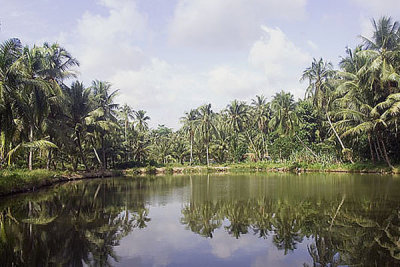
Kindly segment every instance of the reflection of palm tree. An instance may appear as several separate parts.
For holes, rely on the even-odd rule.
[[[201,236],[208,237],[212,238],[214,230],[218,228],[223,224],[221,220],[216,212],[218,210],[218,206],[213,205],[211,202],[206,202],[198,205],[192,203],[182,209],[183,218],[181,218],[181,223],[187,225],[187,229],[189,229],[194,232],[201,235]]]
[[[303,234],[301,232],[301,227],[302,221],[300,215],[300,211],[297,207],[293,206],[286,202],[278,201],[277,206],[277,210],[274,217],[272,221],[274,234],[273,242],[277,247],[279,249],[283,249],[285,256],[288,251],[292,251],[296,249],[296,245],[301,242],[303,238]]]
[[[136,227],[140,229],[147,227],[147,222],[151,221],[151,220],[148,216],[149,210],[146,208],[140,208],[137,212],[134,217],[136,221],[134,225],[134,227]]]
[[[242,202],[238,202],[226,202],[223,208],[225,212],[225,216],[229,221],[231,225],[225,227],[229,234],[233,235],[237,240],[241,234],[247,234],[250,223],[249,213],[248,213],[250,205],[247,205],[250,203]]]

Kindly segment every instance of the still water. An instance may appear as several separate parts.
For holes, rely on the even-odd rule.
[[[400,178],[395,176],[336,174],[273,174],[225,174],[96,179],[63,184],[37,192],[0,200],[0,266],[233,266],[329,266],[346,265],[369,266],[395,266],[400,264]]]

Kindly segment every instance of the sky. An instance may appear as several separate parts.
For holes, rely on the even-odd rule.
[[[28,45],[40,45],[44,42],[57,42],[79,60],[78,77],[88,87],[94,79],[111,82],[113,90],[120,90],[116,101],[121,104],[128,103],[134,110],[145,109],[151,118],[150,124],[153,128],[160,124],[176,129],[180,127],[179,119],[188,111],[201,105],[211,103],[214,111],[219,111],[234,99],[242,100],[248,103],[258,95],[264,95],[270,100],[281,90],[289,91],[297,98],[303,98],[307,83],[299,81],[304,69],[311,65],[312,59],[321,57],[337,66],[341,56],[345,55],[345,46],[354,47],[361,42],[360,35],[370,37],[372,32],[371,19],[386,15],[400,21],[400,0],[194,0],[72,0],[68,1],[54,0],[0,0],[0,42],[15,37]]]

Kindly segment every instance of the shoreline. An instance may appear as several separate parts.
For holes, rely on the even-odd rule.
[[[338,173],[377,174],[400,174],[400,168],[391,169],[383,166],[377,166],[373,168],[360,168],[327,168],[323,169],[319,168],[305,168],[290,166],[262,166],[247,164],[238,164],[227,166],[193,166],[171,167],[162,167],[158,168],[154,167],[136,168],[121,170],[102,170],[87,172],[82,171],[74,172],[64,172],[41,170],[35,170],[31,171],[25,170],[19,170],[20,173],[15,174],[16,171],[4,171],[0,172],[0,198],[19,194],[23,193],[34,192],[42,188],[48,187],[57,184],[72,181],[90,179],[113,177],[129,177],[151,175],[166,175],[187,174],[222,173],[258,172],[295,173],[299,174],[304,173]]]

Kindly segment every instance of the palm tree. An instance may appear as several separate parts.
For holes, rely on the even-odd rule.
[[[150,117],[146,115],[146,111],[142,110],[139,110],[135,112],[136,121],[136,125],[137,129],[141,132],[147,131],[148,129],[148,125],[147,121],[150,120]]]
[[[306,97],[312,98],[314,104],[317,108],[321,108],[326,105],[326,101],[325,95],[329,89],[327,81],[334,75],[333,66],[331,62],[326,62],[321,58],[317,61],[314,57],[313,60],[312,65],[305,70],[301,78],[301,81],[305,80],[309,80],[309,85],[306,91]]]
[[[197,126],[196,129],[200,136],[206,147],[207,166],[209,166],[209,146],[211,139],[211,135],[214,128],[213,122],[214,114],[214,113],[211,108],[211,104],[206,104],[204,105],[199,107],[199,115],[197,120],[196,121]]]
[[[88,117],[90,112],[92,108],[90,101],[91,88],[84,88],[83,83],[76,81],[72,83],[70,88],[67,87],[65,91],[68,101],[68,105],[67,114],[70,127],[74,129],[75,136],[77,145],[79,150],[82,162],[84,165],[86,170],[88,170],[88,166],[87,164],[85,155],[83,151],[82,144],[82,135],[85,130],[86,132],[86,123],[85,119]]]
[[[378,22],[372,19],[372,23],[374,30],[373,34],[372,39],[368,39],[367,37],[361,36],[364,42],[365,49],[377,50],[383,52],[386,50],[395,50],[399,48],[400,40],[400,23],[397,21],[393,21],[391,17],[382,16],[378,21]]]
[[[12,145],[12,140],[16,129],[16,125],[14,119],[15,115],[15,111],[13,98],[13,94],[17,89],[16,73],[12,69],[13,65],[22,54],[22,45],[19,39],[10,39],[0,44],[0,134],[1,138],[0,165],[8,153],[8,151]]]
[[[192,165],[193,159],[193,141],[196,128],[196,120],[198,119],[199,113],[197,109],[192,109],[188,112],[185,112],[185,116],[181,118],[181,123],[183,124],[182,129],[189,137],[190,141],[190,165]]]
[[[298,119],[295,112],[295,108],[296,106],[293,95],[290,93],[286,93],[282,90],[280,93],[276,93],[271,103],[272,110],[275,112],[269,124],[271,128],[275,128],[280,133],[284,135],[290,135],[294,133],[296,125],[297,125]]]
[[[129,126],[129,121],[130,119],[134,119],[134,111],[129,105],[125,103],[119,110],[119,113],[123,121],[124,127],[124,134],[125,142],[127,142],[127,136],[128,138],[127,131],[127,130]]]
[[[41,73],[45,73],[46,68],[45,58],[43,54],[43,50],[39,47],[34,46],[31,50],[28,46],[24,48],[21,56],[14,65],[15,71],[18,71],[21,77],[19,89],[14,95],[15,101],[15,107],[23,122],[23,124],[27,126],[26,129],[29,129],[28,138],[29,142],[33,143],[35,141],[37,133],[41,133],[45,124],[46,119],[50,112],[50,106],[51,102],[57,100],[63,94],[59,87],[48,81],[45,76],[40,75]],[[32,146],[29,150],[28,166],[31,171],[32,168],[33,156],[34,149]]]
[[[225,110],[227,120],[226,122],[234,133],[233,137],[231,140],[232,151],[234,156],[234,160],[239,160],[240,154],[239,156],[237,152],[239,145],[239,133],[244,130],[244,126],[248,119],[249,112],[248,111],[248,106],[242,101],[234,100],[229,104]]]
[[[113,102],[119,90],[116,90],[111,93],[109,92],[111,88],[111,84],[103,81],[96,80],[92,82],[91,89],[93,93],[93,98],[92,100],[95,104],[97,108],[89,113],[89,118],[86,119],[86,121],[94,126],[94,132],[99,134],[100,138],[102,153],[102,167],[107,169],[107,163],[105,143],[105,136],[110,130],[118,128],[116,116],[116,111],[119,105]],[[96,157],[98,157],[97,153],[94,146]]]
[[[265,135],[268,131],[268,124],[272,117],[272,111],[270,105],[271,104],[267,102],[266,98],[262,95],[256,95],[256,99],[252,99],[252,105],[254,109],[254,119],[257,125],[259,132],[262,137],[263,146],[262,153],[263,156],[268,156],[268,145],[265,141]],[[264,154],[264,150],[265,148],[265,152]]]
[[[295,109],[296,106],[293,95],[290,93],[286,93],[282,90],[280,93],[276,93],[271,103],[271,106],[274,112],[274,114],[270,122],[270,127],[275,128],[277,132],[283,135],[290,135],[288,136],[294,135],[306,149],[312,153],[316,158],[317,156],[303,141],[295,132],[298,126],[298,118]]]

